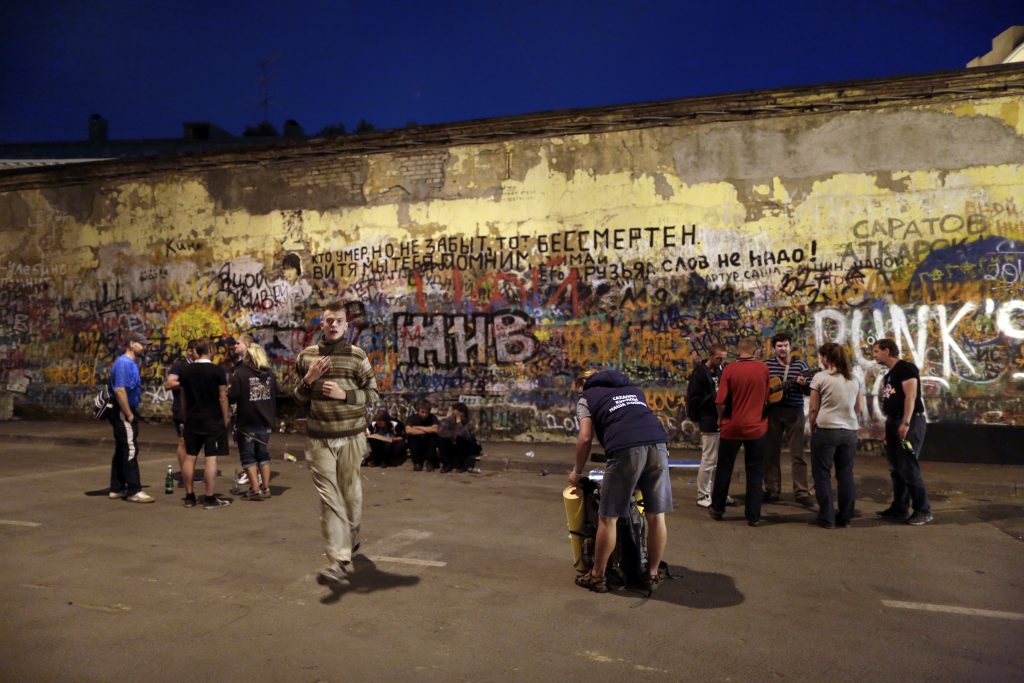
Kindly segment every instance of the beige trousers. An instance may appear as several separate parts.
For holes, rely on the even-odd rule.
[[[702,453],[697,480],[698,500],[706,498],[710,499],[718,456],[720,433],[702,433]]]
[[[345,563],[351,561],[353,544],[357,542],[362,512],[362,491],[360,473],[360,464],[369,450],[365,436],[361,434],[356,436],[327,439],[308,438],[305,456],[310,468],[313,480],[321,499],[321,527],[326,546],[325,555],[333,562]]]

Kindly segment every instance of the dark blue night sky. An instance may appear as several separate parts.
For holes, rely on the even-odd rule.
[[[344,123],[350,131],[360,119],[388,128],[535,112],[958,69],[991,48],[991,38],[1012,24],[1024,24],[1024,0],[830,2],[818,0],[780,0],[776,2],[549,2],[494,0],[486,2],[160,2],[37,0],[0,3],[0,142],[84,139],[89,115],[97,111],[109,120],[111,139],[180,137],[184,121],[210,121],[235,134],[267,117],[279,130],[284,120],[294,118],[312,135],[328,124]],[[270,59],[269,104],[261,106],[260,62]]]

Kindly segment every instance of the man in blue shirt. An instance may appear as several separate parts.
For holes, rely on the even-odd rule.
[[[154,499],[141,490],[141,482],[138,461],[138,430],[139,421],[137,411],[142,396],[141,379],[138,364],[149,342],[142,334],[131,332],[125,335],[126,345],[125,353],[116,360],[110,374],[110,386],[117,409],[109,412],[115,443],[115,451],[112,459],[109,498],[122,499],[135,503],[153,503]]]

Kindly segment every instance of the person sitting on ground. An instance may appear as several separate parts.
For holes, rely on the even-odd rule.
[[[373,423],[369,426],[367,438],[371,453],[363,460],[363,465],[370,467],[395,467],[400,466],[405,462],[406,456],[405,427],[402,422],[392,417],[387,410],[381,410],[375,417]]]
[[[264,349],[249,335],[242,335],[236,345],[244,347],[241,363],[232,374],[228,395],[230,403],[237,404],[236,419],[236,438],[241,464],[246,473],[249,490],[242,496],[248,500],[257,500],[270,498],[271,462],[269,451],[269,439],[277,423],[276,405],[278,389],[276,379]]]
[[[447,473],[455,469],[461,472],[466,472],[473,468],[482,451],[482,447],[477,440],[469,415],[469,408],[463,403],[457,403],[451,407],[449,416],[440,422],[438,428],[438,442],[441,464],[441,473]]]
[[[426,467],[427,471],[433,471],[439,464],[437,447],[439,419],[432,412],[432,406],[429,400],[423,399],[416,403],[417,412],[409,417],[406,423],[406,437],[408,442],[410,455],[414,466],[414,471],[421,471]]]

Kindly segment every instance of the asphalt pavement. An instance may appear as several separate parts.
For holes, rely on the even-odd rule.
[[[824,530],[810,524],[814,515],[789,500],[765,507],[765,524],[751,529],[734,507],[717,523],[695,504],[694,470],[679,466],[671,473],[676,510],[668,515],[670,579],[652,597],[631,591],[598,596],[575,586],[561,495],[572,453],[571,444],[487,443],[479,474],[413,472],[410,467],[364,470],[363,546],[351,586],[332,589],[315,583],[323,561],[316,494],[303,460],[301,434],[273,435],[273,498],[246,502],[228,492],[237,454],[221,459],[219,487],[235,504],[215,510],[181,507],[181,490],[163,494],[163,474],[175,461],[175,434],[169,425],[143,424],[140,460],[144,485],[157,503],[143,506],[106,497],[112,442],[106,424],[17,421],[0,424],[0,635],[0,681],[108,681],[118,677],[170,682],[193,679],[318,682],[386,679],[404,681],[509,681],[621,679],[643,681],[1021,681],[1024,634],[1024,467],[922,463],[937,518],[924,528],[888,523],[873,516],[888,502],[889,480],[882,458],[865,453],[856,463],[859,516],[849,529]],[[693,452],[676,451],[673,461],[693,459]],[[735,476],[732,495],[742,494],[742,477]]]

